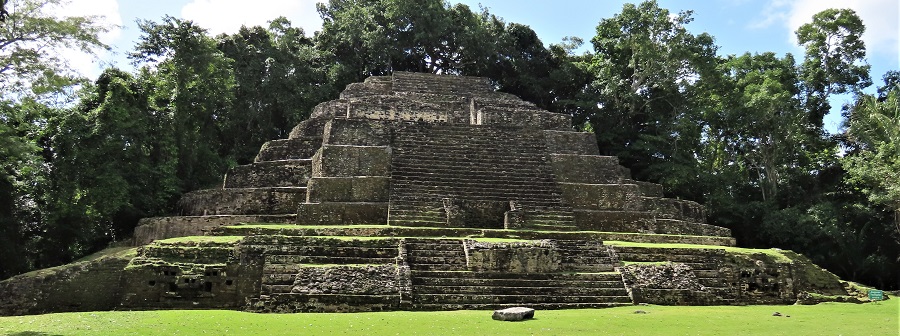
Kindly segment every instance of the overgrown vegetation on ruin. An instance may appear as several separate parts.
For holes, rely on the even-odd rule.
[[[181,194],[214,184],[228,167],[249,162],[264,141],[283,137],[319,103],[334,98],[347,84],[394,71],[418,71],[489,77],[500,91],[512,93],[551,111],[572,115],[576,129],[595,131],[603,154],[619,156],[637,178],[667,185],[667,196],[699,201],[710,209],[709,223],[730,228],[742,247],[779,247],[802,253],[844,278],[890,289],[900,288],[900,234],[897,191],[900,73],[886,72],[875,96],[862,92],[874,82],[865,63],[865,47],[858,38],[866,27],[851,10],[824,10],[796,32],[804,55],[749,54],[719,55],[712,35],[690,31],[691,13],[671,13],[653,1],[624,6],[620,14],[600,21],[587,53],[575,54],[583,39],[576,38],[546,46],[528,26],[440,1],[332,1],[318,9],[325,22],[322,32],[314,37],[279,17],[267,27],[246,27],[229,35],[212,36],[192,22],[169,17],[141,22],[142,37],[130,56],[142,67],[133,73],[111,68],[95,79],[74,77],[58,59],[27,51],[19,39],[24,34],[44,42],[68,44],[87,49],[104,47],[96,37],[103,30],[88,18],[63,21],[48,18],[43,6],[57,0],[15,0],[6,4],[15,29],[0,31],[0,69],[0,89],[0,255],[0,278],[70,262],[130,236],[139,218],[168,214]],[[839,92],[856,93],[856,100],[846,108],[846,134],[832,135],[823,130],[823,117],[830,109],[828,97]],[[377,29],[385,34],[362,34]]]

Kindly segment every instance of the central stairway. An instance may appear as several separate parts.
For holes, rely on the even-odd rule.
[[[538,224],[572,226],[571,210],[563,206],[560,190],[556,182],[541,131],[529,133],[497,126],[440,124],[410,124],[396,130],[392,140],[391,187],[388,221],[390,225],[404,226],[441,224],[460,227],[463,223],[450,223],[454,207],[463,212],[468,208],[479,208],[482,223],[470,216],[465,224],[493,228],[503,228],[503,214],[517,207],[550,209],[556,211],[537,219]]]

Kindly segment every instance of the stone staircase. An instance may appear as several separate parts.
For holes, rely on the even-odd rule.
[[[735,292],[721,272],[727,252],[721,249],[683,248],[657,248],[614,246],[617,256],[624,262],[637,262],[642,263],[667,262],[684,264],[690,267],[702,288],[703,293],[699,294],[693,291],[683,290],[679,291],[668,289],[643,289],[643,291],[671,297],[682,295],[682,300],[695,301],[688,303],[699,304],[716,304],[723,305],[732,304],[735,300]]]
[[[467,262],[462,239],[426,239],[406,238],[403,243],[406,251],[406,262],[411,270],[436,271],[457,271],[466,270]]]
[[[614,249],[599,242],[594,240],[554,240],[555,245],[560,254],[561,258],[560,262],[563,269],[567,271],[584,272],[612,272],[621,264]]]
[[[396,239],[379,239],[373,240],[313,238],[286,236],[251,237],[245,244],[255,249],[260,249],[264,251],[264,261],[262,271],[262,278],[260,295],[291,294],[297,276],[301,269],[313,265],[371,265],[394,264],[398,255],[398,244]]]
[[[409,124],[397,129],[392,143],[393,149],[389,219],[390,225],[418,225],[415,223],[435,224],[447,222],[446,201],[482,202],[486,208],[493,208],[501,213],[510,210],[509,201],[527,207],[555,207],[557,211],[533,216],[533,224],[562,228],[571,223],[571,215],[563,209],[561,196],[546,155],[546,148],[539,133],[525,133],[494,126],[455,125],[443,124]]]
[[[427,310],[470,309],[490,309],[518,305],[547,309],[578,308],[597,308],[632,304],[619,273],[493,273],[458,271],[421,271],[412,271],[412,295],[415,309]]]

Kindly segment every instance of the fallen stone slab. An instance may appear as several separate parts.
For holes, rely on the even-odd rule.
[[[497,310],[493,311],[492,319],[502,321],[519,321],[533,318],[535,310],[531,308],[521,307],[513,307],[509,308]]]

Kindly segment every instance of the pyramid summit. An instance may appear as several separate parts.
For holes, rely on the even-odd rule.
[[[543,110],[512,95],[496,92],[487,78],[397,72],[349,85],[337,99],[317,105],[309,118],[295,127],[288,139],[274,140],[263,145],[254,163],[229,169],[220,188],[185,193],[178,205],[181,216],[143,219],[135,230],[134,249],[119,249],[89,261],[14,277],[0,283],[0,314],[28,314],[59,311],[178,308],[225,308],[265,312],[481,309],[525,305],[541,308],[603,307],[644,303],[667,304],[786,304],[809,298],[810,294],[847,295],[838,278],[791,251],[739,249],[727,228],[706,224],[705,209],[697,202],[664,198],[661,185],[633,180],[615,157],[601,156],[593,134],[573,130],[569,116]]]

